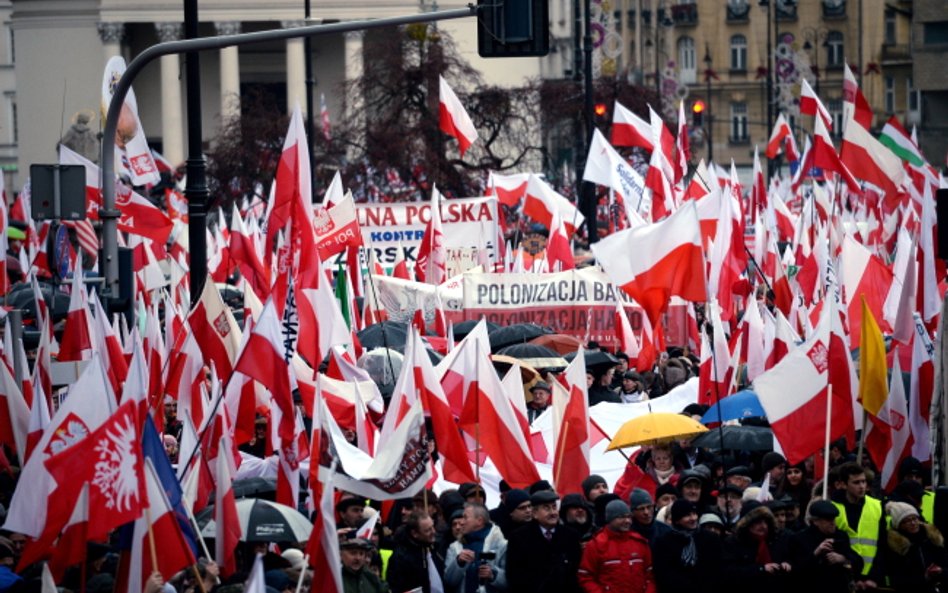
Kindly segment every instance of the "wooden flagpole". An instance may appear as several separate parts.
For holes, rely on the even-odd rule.
[[[828,492],[829,464],[831,430],[832,399],[833,387],[831,382],[828,387],[826,414],[825,441],[824,456],[824,468],[823,475],[822,498],[828,500]]]
[[[308,553],[303,556],[303,565],[300,571],[300,574],[296,586],[295,593],[301,593],[303,583],[305,575],[307,571],[309,557]]]

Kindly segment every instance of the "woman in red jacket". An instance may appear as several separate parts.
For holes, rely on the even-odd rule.
[[[652,570],[652,559],[648,542],[643,536],[631,530],[632,522],[632,514],[627,504],[620,500],[613,500],[606,507],[605,513],[606,525],[585,547],[578,572],[578,580],[585,593],[656,593]]]

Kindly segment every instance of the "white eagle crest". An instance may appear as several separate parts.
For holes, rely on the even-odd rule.
[[[133,419],[127,416],[114,427],[107,431],[105,436],[99,440],[95,447],[98,458],[92,484],[99,489],[105,500],[106,508],[119,512],[131,510],[138,500],[138,484],[137,457],[134,453],[134,447],[137,437]]]

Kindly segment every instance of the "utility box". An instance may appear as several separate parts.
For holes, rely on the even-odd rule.
[[[86,218],[86,171],[84,166],[80,165],[34,164],[30,166],[32,217],[36,220],[81,220]]]
[[[478,0],[478,54],[485,58],[546,56],[549,52],[549,0]]]

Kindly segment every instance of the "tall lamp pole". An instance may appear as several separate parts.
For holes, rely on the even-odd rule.
[[[188,126],[188,154],[186,162],[187,179],[185,193],[188,200],[189,227],[188,229],[191,303],[199,301],[207,275],[206,231],[207,203],[209,194],[206,178],[206,163],[203,155],[199,52],[189,50],[186,54],[186,107]],[[184,0],[184,31],[186,40],[198,39],[198,0]]]
[[[706,53],[703,60],[706,67],[705,75],[706,81],[706,88],[707,110],[706,118],[707,126],[708,162],[709,167],[713,160],[713,104],[711,94],[712,62],[712,58],[710,52],[709,44],[706,43]]]
[[[766,88],[766,116],[767,128],[766,133],[768,136],[773,128],[773,87],[774,79],[773,54],[772,21],[774,18],[774,11],[771,0],[760,0],[760,5],[766,7],[766,41],[767,45]],[[774,173],[774,162],[768,159],[768,180]]]
[[[584,93],[585,147],[587,156],[591,144],[594,128],[592,61],[591,0],[584,0],[584,21],[583,42],[584,64]],[[581,193],[579,197],[582,212],[585,218],[588,242],[591,244],[598,241],[598,233],[596,215],[597,211],[596,194],[595,186],[590,182],[581,182]],[[577,176],[582,177],[578,170]]]
[[[308,153],[311,179],[310,184],[311,190],[315,189],[315,157],[313,148],[315,127],[314,120],[314,102],[313,98],[315,81],[313,74],[312,51],[312,38],[307,36],[303,38],[304,53],[306,100],[306,131],[309,148]],[[307,25],[311,24],[311,0],[304,0],[304,18]],[[312,201],[316,202],[316,192],[312,191]]]

